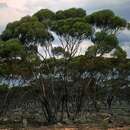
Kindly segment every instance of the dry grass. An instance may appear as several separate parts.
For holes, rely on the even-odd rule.
[[[65,127],[67,128],[63,127],[58,127],[54,126],[56,127],[48,127],[34,128],[22,128],[20,129],[16,128],[18,129],[13,128],[9,129],[0,129],[1,130],[103,130],[100,128],[93,128],[95,127],[91,128],[93,127],[90,128],[86,126],[87,127],[83,126],[79,126],[75,128],[76,127]],[[130,127],[124,127],[120,128],[111,128],[105,130],[130,130]]]

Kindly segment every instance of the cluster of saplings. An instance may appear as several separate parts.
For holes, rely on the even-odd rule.
[[[54,123],[63,121],[66,119],[74,121],[80,118],[88,112],[99,112],[103,108],[108,112],[112,114],[112,105],[115,103],[124,101],[130,104],[130,89],[129,84],[130,62],[127,58],[126,52],[120,47],[118,38],[117,37],[117,33],[130,28],[130,24],[124,19],[117,16],[110,10],[103,10],[87,15],[85,10],[78,8],[71,8],[71,9],[56,11],[58,12],[53,12],[47,9],[43,9],[31,16],[23,17],[21,20],[9,23],[1,35],[0,48],[0,75],[1,79],[14,80],[18,79],[17,84],[24,81],[24,85],[31,86],[30,89],[24,89],[26,90],[24,95],[31,93],[35,95],[41,104],[43,114],[47,122]],[[87,40],[93,43],[86,51],[85,55],[80,55],[81,43],[88,44]],[[9,88],[8,91],[3,100],[4,104],[9,105],[6,102],[10,94],[11,88]],[[105,57],[109,54],[109,58]],[[22,87],[23,85],[18,85]]]

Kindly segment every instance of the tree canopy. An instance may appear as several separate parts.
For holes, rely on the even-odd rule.
[[[55,20],[55,16],[56,18],[55,13],[48,9],[41,9],[40,11],[36,12],[33,16],[37,17],[40,22],[43,22],[47,20]]]
[[[16,38],[20,40],[23,44],[29,45],[31,44],[36,45],[36,43],[39,44],[45,44],[46,41],[53,40],[53,37],[52,36],[48,31],[45,25],[39,22],[37,18],[35,17],[25,16],[27,17],[23,17],[20,21],[12,22],[14,23],[9,23],[6,28],[1,37],[3,40],[7,40],[11,38]]]
[[[4,41],[0,41],[0,58],[13,58],[22,56],[24,49],[24,48],[20,41],[19,41],[15,39],[10,39],[12,40]]]
[[[86,11],[81,8],[69,8],[71,9],[64,10],[60,10],[56,12],[56,19],[60,20],[61,19],[73,18],[77,18],[80,17],[81,18],[86,16]]]
[[[125,28],[127,24],[126,20],[120,17],[115,15],[113,11],[109,10],[100,10],[102,11],[95,12],[86,17],[86,19],[88,22],[101,29],[104,31],[110,31],[108,30],[113,31],[114,31],[114,32],[120,29]]]

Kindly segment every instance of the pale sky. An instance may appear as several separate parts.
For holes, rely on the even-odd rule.
[[[109,9],[113,10],[116,14],[117,15],[119,15],[124,18],[130,21],[130,0],[0,0],[0,32],[3,31],[7,23],[17,20],[26,15],[30,15],[43,8],[47,8],[52,10],[55,11],[62,9],[65,9],[73,7],[80,7],[86,10],[88,14],[97,10],[104,9]],[[125,30],[122,34],[121,32],[119,36],[121,43],[121,44],[126,51],[127,49],[127,52],[130,58],[130,31]]]

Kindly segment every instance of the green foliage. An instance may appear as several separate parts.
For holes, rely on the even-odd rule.
[[[5,41],[0,41],[0,57],[3,58],[8,58],[6,57],[11,58],[12,58],[20,56],[24,53],[24,48],[20,41],[15,39],[12,39],[7,41],[3,42]]]
[[[56,17],[58,20],[61,19],[74,18],[81,17],[79,18],[86,16],[86,11],[80,8],[71,8],[63,11],[61,10],[56,12]]]
[[[118,46],[119,42],[116,36],[112,34],[108,34],[105,32],[98,32],[95,34],[95,38],[93,39],[94,45],[89,47],[86,53],[87,54],[91,56],[101,55],[99,56],[101,56],[112,51],[112,50]]]
[[[36,22],[38,20],[37,17],[33,16],[32,17],[27,15],[27,16],[22,17],[20,21],[19,20],[19,25],[20,23],[23,24],[21,23],[32,22]]]
[[[102,33],[97,33],[96,36],[96,40],[95,44],[97,44],[97,45],[98,52],[96,52],[102,55],[105,53],[108,53],[118,46],[118,40],[116,36],[114,35],[110,35],[100,32]]]
[[[79,20],[81,19],[77,18],[79,19],[75,18],[77,19],[69,18],[71,19],[59,20],[52,24],[51,29],[53,31],[58,35],[58,38],[62,47],[65,49],[64,58],[70,58],[74,56],[78,50],[80,43],[84,40],[90,38],[93,32],[92,29],[91,25],[83,21],[83,19]]]
[[[17,32],[16,27],[18,27],[19,23],[20,22],[16,21],[15,22],[7,24],[6,28],[2,34],[1,37],[2,40],[8,40],[12,38],[15,38],[17,36],[16,32],[16,30]]]
[[[38,43],[40,44],[44,44],[46,40],[53,40],[53,37],[52,36],[48,31],[45,25],[44,25],[37,20],[37,18],[28,16],[24,17],[20,20],[20,21],[9,24],[7,26],[5,30],[2,34],[2,39],[4,40],[8,40],[10,38],[17,38],[24,44],[29,44],[30,46],[30,43],[34,45]],[[9,34],[7,33],[10,32]]]
[[[114,47],[118,45],[118,40],[116,36],[112,34],[110,34],[110,35],[104,32],[98,32],[96,33],[95,44],[109,43],[111,46],[115,46]]]
[[[114,18],[113,16],[112,22],[114,22],[110,24],[112,24],[111,27],[113,29],[121,29],[126,27],[127,23],[125,19],[118,17],[120,16],[115,16]]]
[[[96,57],[97,53],[97,46],[95,45],[93,45],[89,47],[88,48],[85,54],[87,57]]]
[[[8,92],[9,88],[7,85],[0,85],[0,92],[1,94],[7,92]]]
[[[84,70],[93,71],[99,72],[103,72],[103,73],[107,72],[112,69],[114,65],[112,61],[109,59],[101,57],[92,57],[84,56],[86,57],[82,57],[80,60],[80,65],[78,66]]]
[[[64,55],[65,51],[62,47],[55,47],[52,49],[52,53],[57,56],[60,55]]]
[[[3,32],[1,36],[1,39],[4,40],[8,40],[14,38],[22,39],[20,38],[23,36],[19,35],[19,25],[20,27],[23,23],[23,25],[27,23],[30,23],[30,27],[31,25],[31,21],[33,23],[37,22],[37,18],[35,17],[26,16],[24,17],[19,21],[17,21],[7,24],[6,28]]]
[[[34,14],[33,16],[36,16],[40,22],[42,22],[48,20],[55,20],[55,13],[50,10],[46,9],[41,9],[41,10]]]
[[[34,53],[31,53],[26,56],[26,60],[29,64],[29,65],[33,66],[31,65],[39,65],[40,63],[40,58],[38,57],[39,56]]]
[[[91,36],[92,32],[92,30],[91,25],[90,25],[87,23],[77,21],[77,22],[73,19],[68,19],[66,20],[62,20],[58,21],[52,25],[52,30],[58,34],[56,35],[64,36],[66,35],[77,38],[81,37],[81,39],[84,39],[90,36]]]
[[[39,43],[43,44],[46,40],[50,40],[51,36],[52,38],[51,34],[47,31],[47,29],[43,24],[36,20],[28,20],[24,22],[22,18],[21,23],[17,29],[18,29],[18,36],[19,34],[21,38],[20,38],[23,42],[28,44],[29,43],[35,43],[33,44]]]
[[[56,14],[56,19],[60,20],[65,18],[64,11],[60,10],[61,11],[57,11]]]
[[[105,26],[109,25],[111,19],[113,18],[114,14],[111,10],[100,10],[102,11],[95,12],[87,17],[86,18],[88,21],[89,22],[99,27]]]
[[[86,20],[90,23],[97,26],[98,27],[104,30],[106,30],[106,31],[111,29],[115,30],[126,27],[126,20],[123,19],[117,16],[115,16],[114,12],[113,12],[110,10],[103,10],[96,12],[86,17]]]
[[[113,54],[111,54],[115,57],[119,59],[124,59],[122,60],[126,59],[127,55],[127,54],[121,47],[117,47]]]

